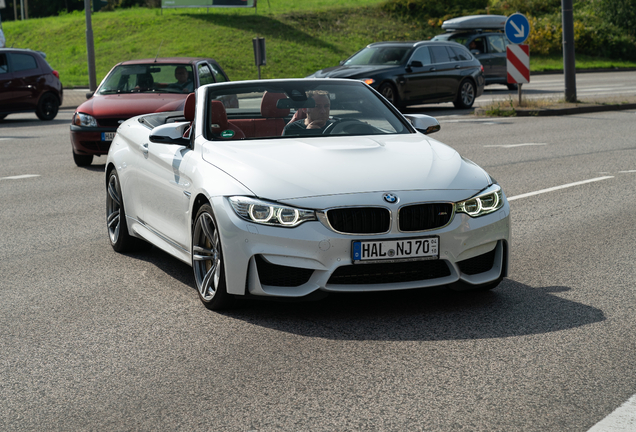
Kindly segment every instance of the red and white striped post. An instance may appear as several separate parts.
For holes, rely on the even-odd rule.
[[[521,104],[522,98],[522,83],[530,83],[530,70],[529,49],[529,45],[525,44],[521,44],[517,45],[507,45],[507,83],[517,83],[518,85],[519,104]]]

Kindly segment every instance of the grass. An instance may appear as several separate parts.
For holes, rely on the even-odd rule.
[[[97,81],[100,82],[114,64],[122,60],[173,56],[214,57],[233,80],[258,79],[258,71],[254,63],[252,40],[256,36],[266,38],[267,64],[261,68],[261,78],[303,77],[323,68],[335,65],[369,43],[384,40],[423,40],[441,32],[441,29],[413,21],[406,21],[388,16],[378,7],[383,0],[305,0],[301,2],[259,1],[258,9],[221,8],[179,9],[155,9],[137,8],[95,13],[92,17],[96,62]],[[65,88],[88,86],[88,79],[84,13],[76,12],[55,17],[3,23],[7,45],[44,51],[50,64],[58,71]],[[636,63],[617,62],[607,59],[587,58],[577,55],[577,68],[634,67]],[[532,71],[562,69],[562,61],[558,58],[531,57]]]

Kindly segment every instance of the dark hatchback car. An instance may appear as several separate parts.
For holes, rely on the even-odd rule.
[[[506,51],[507,45],[511,44],[503,32],[507,17],[500,15],[475,15],[451,19],[443,22],[442,27],[446,33],[435,36],[432,41],[451,41],[459,43],[468,48],[471,53],[484,65],[485,85],[498,84],[505,85],[511,90],[517,90],[517,84],[507,84]]]
[[[319,78],[349,78],[363,81],[378,91],[396,107],[401,109],[409,105],[428,103],[453,102],[456,107],[466,109],[472,106],[476,98],[483,93],[484,85],[483,67],[465,47],[454,42],[442,42],[421,41],[417,42],[381,42],[370,44],[344,61],[339,66],[323,69],[309,76]]]
[[[73,155],[76,166],[86,166],[91,164],[94,156],[106,155],[119,125],[129,118],[142,114],[182,110],[187,95],[203,84],[229,81],[228,76],[215,60],[207,58],[192,58],[176,57],[138,60],[121,62],[114,66],[103,80],[94,93],[87,93],[88,100],[80,105],[74,114],[70,128]]]
[[[0,50],[0,119],[4,119],[8,114],[24,112],[34,112],[42,120],[51,120],[55,118],[63,99],[63,91],[58,72],[52,69],[45,59],[45,54],[41,52],[27,49],[6,48]]]

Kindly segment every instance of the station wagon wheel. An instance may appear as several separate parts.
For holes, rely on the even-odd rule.
[[[470,80],[466,78],[460,85],[454,104],[456,108],[465,109],[471,108],[474,103],[476,96],[476,91],[474,83]]]
[[[233,298],[227,294],[221,242],[212,209],[207,203],[201,207],[196,216],[192,237],[192,265],[200,300],[208,309],[215,310],[226,308],[231,305]]]
[[[55,118],[58,112],[59,106],[58,99],[54,94],[50,93],[45,93],[40,99],[37,106],[36,110],[36,114],[39,119],[44,120],[51,120]]]
[[[115,251],[120,252],[130,251],[142,241],[130,236],[126,221],[126,215],[124,209],[120,183],[117,172],[114,168],[108,174],[106,207],[107,213],[107,228],[111,245]]]
[[[399,95],[394,85],[390,83],[385,83],[380,86],[379,91],[383,96],[397,108],[400,109],[404,107],[399,97]]]

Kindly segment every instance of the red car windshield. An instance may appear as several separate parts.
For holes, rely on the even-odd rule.
[[[169,93],[182,93],[186,94],[194,91],[194,87],[192,66],[188,64],[140,64],[138,65],[121,65],[115,68],[103,81],[97,93],[101,95],[124,93],[158,92]]]

